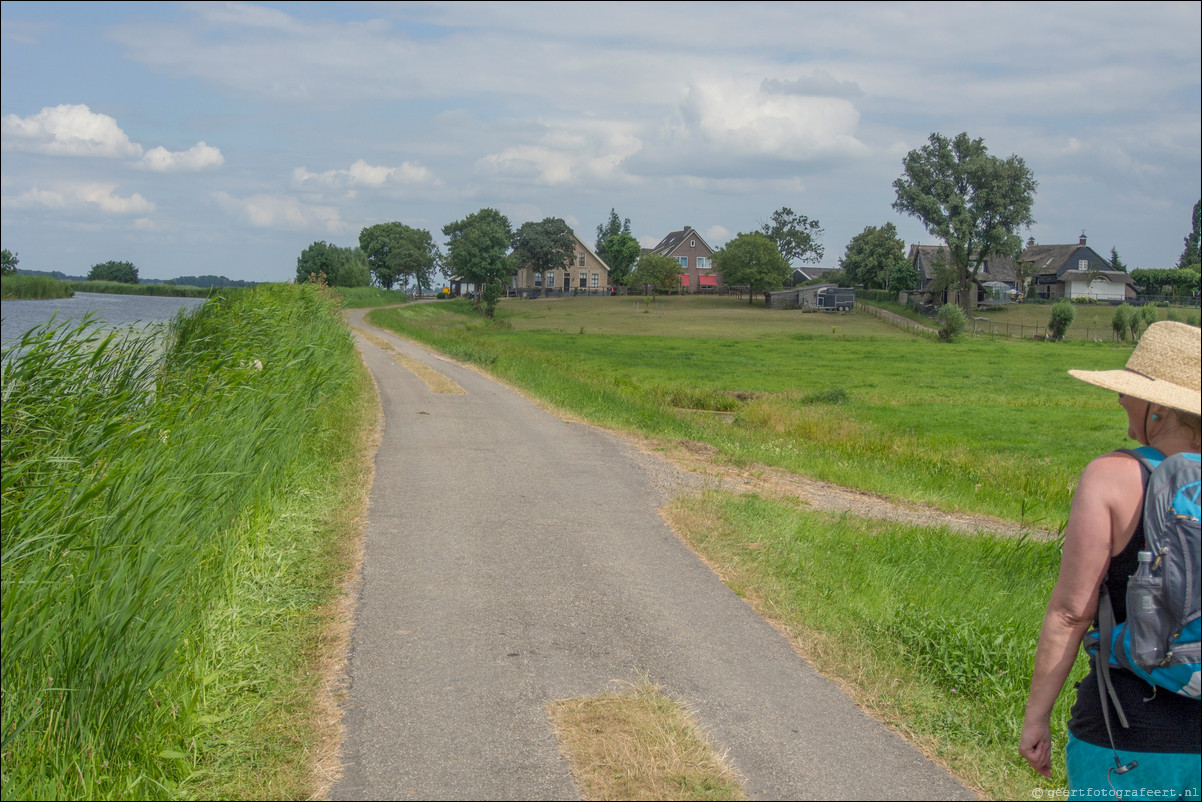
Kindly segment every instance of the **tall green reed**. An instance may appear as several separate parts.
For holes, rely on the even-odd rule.
[[[2,619],[4,797],[160,795],[184,770],[178,761],[190,726],[179,714],[194,711],[202,680],[187,676],[189,656],[204,650],[204,613],[229,588],[227,562],[244,532],[234,521],[275,485],[312,430],[323,400],[348,381],[352,341],[335,313],[337,302],[318,288],[275,285],[217,295],[193,313],[182,313],[164,335],[103,332],[92,320],[76,326],[42,326],[3,352]]]

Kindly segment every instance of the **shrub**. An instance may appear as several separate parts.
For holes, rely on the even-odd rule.
[[[1131,319],[1134,313],[1134,309],[1128,304],[1125,303],[1120,305],[1115,309],[1115,313],[1112,320],[1112,325],[1116,338],[1120,341],[1125,340],[1131,325]]]
[[[1057,303],[1052,307],[1049,325],[1049,337],[1053,340],[1058,341],[1063,339],[1065,334],[1075,318],[1075,309],[1072,303],[1066,300]]]
[[[940,308],[937,316],[938,324],[938,332],[940,340],[946,342],[952,341],[958,337],[966,330],[967,322],[963,310],[955,304],[946,304]]]

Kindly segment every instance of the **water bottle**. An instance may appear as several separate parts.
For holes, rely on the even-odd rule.
[[[1147,672],[1159,665],[1165,656],[1165,650],[1169,634],[1162,619],[1166,618],[1162,579],[1154,575],[1151,569],[1153,554],[1149,551],[1139,551],[1137,555],[1138,565],[1137,571],[1128,579],[1127,596],[1127,627],[1129,631],[1131,655],[1136,665]]]

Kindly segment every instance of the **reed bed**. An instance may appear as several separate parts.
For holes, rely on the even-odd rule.
[[[112,294],[141,295],[165,297],[181,297],[202,298],[207,297],[213,292],[212,288],[170,284],[152,284],[144,283],[136,284],[108,281],[76,281],[68,282],[73,291]]]
[[[70,283],[62,281],[50,277],[15,274],[3,276],[0,280],[0,298],[7,300],[40,300],[72,297],[74,291]]]
[[[213,616],[230,613],[245,550],[265,538],[267,511],[330,429],[328,403],[344,397],[354,372],[352,339],[335,313],[338,302],[316,287],[273,285],[223,294],[175,320],[163,334],[106,331],[92,323],[39,326],[3,349],[2,531],[3,798],[159,798],[185,795],[229,711],[210,708],[222,673],[206,673],[219,661]]]

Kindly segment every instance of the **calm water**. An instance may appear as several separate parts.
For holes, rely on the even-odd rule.
[[[181,309],[191,309],[205,302],[204,298],[181,298],[149,296],[103,294],[78,292],[73,297],[65,299],[0,301],[0,315],[3,319],[0,329],[0,342],[17,339],[32,327],[46,323],[54,316],[56,321],[82,320],[89,312],[107,325],[119,327],[172,320]]]

